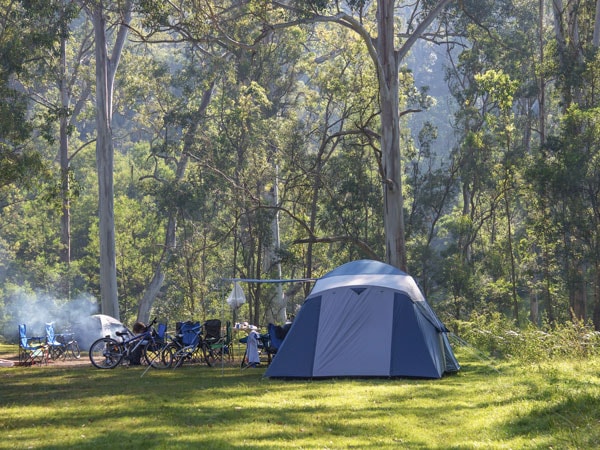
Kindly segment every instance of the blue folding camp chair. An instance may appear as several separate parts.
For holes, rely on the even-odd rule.
[[[183,346],[188,346],[196,348],[200,341],[201,336],[202,328],[199,322],[187,321],[189,322],[178,323],[179,327],[178,330],[178,337],[180,337]]]
[[[187,322],[176,322],[176,337],[173,342],[165,346],[163,353],[163,359],[168,367],[179,367],[186,361],[194,362],[204,360],[209,366],[211,365],[206,352],[206,344],[201,337],[202,328],[201,323],[189,321]]]
[[[167,328],[167,324],[165,323],[159,323],[156,330],[156,336],[158,341],[162,343],[165,340],[166,336]]]
[[[44,337],[27,337],[26,324],[18,324],[19,336],[19,361],[20,365],[30,366],[37,363],[39,364],[47,362],[47,347],[44,343]]]
[[[263,348],[267,355],[268,359],[268,363],[270,364],[284,340],[287,333],[287,328],[282,327],[271,323],[269,323],[267,329],[267,335],[261,335],[261,339],[263,344]]]
[[[48,347],[48,352],[50,356],[53,360],[57,360],[65,351],[66,347],[64,343],[58,341],[54,329],[53,323],[45,323],[46,337],[46,344]]]

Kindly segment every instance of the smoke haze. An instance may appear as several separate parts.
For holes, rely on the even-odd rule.
[[[6,302],[4,310],[5,317],[3,334],[7,339],[16,341],[18,336],[18,324],[26,324],[28,336],[45,336],[45,323],[53,322],[56,333],[71,331],[77,324],[83,322],[91,315],[99,313],[100,305],[92,295],[82,295],[75,299],[67,301],[57,299],[49,295],[20,291],[13,294]]]

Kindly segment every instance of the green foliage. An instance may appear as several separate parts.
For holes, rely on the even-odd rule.
[[[180,3],[177,10],[169,3],[147,0],[136,4],[138,13],[115,85],[115,189],[120,302],[125,317],[129,321],[159,263],[166,277],[154,309],[168,319],[206,318],[220,311],[219,280],[224,277],[278,277],[277,262],[282,262],[283,277],[318,276],[351,259],[384,257],[384,244],[378,79],[362,39],[349,29],[328,23],[270,27],[268,23],[291,19],[291,9],[277,9],[267,1]],[[598,212],[600,127],[598,94],[600,57],[591,47],[593,1],[562,17],[566,30],[580,30],[578,43],[570,35],[564,48],[548,22],[539,31],[538,2],[456,1],[440,20],[456,37],[447,79],[456,105],[440,95],[439,66],[419,58],[442,58],[429,48],[414,56],[415,73],[401,66],[400,110],[422,109],[420,127],[409,131],[410,121],[401,121],[403,186],[409,268],[436,309],[451,320],[465,320],[473,311],[494,310],[498,316],[467,318],[466,332],[480,346],[503,355],[559,355],[565,342],[582,347],[584,331],[572,326],[571,314],[600,321],[600,302],[594,289],[600,265]],[[98,294],[97,186],[93,148],[94,118],[77,100],[93,82],[89,25],[83,18],[70,22],[76,3],[63,12],[64,2],[3,2],[0,36],[0,193],[2,244],[2,290],[21,285],[49,292],[68,283],[73,294],[82,291]],[[373,3],[357,2],[298,1],[300,23],[315,14],[351,13],[370,33],[376,28]],[[65,194],[56,164],[58,119],[68,117],[70,192]],[[58,37],[67,37],[67,69],[79,81],[69,85],[69,106],[58,106]],[[273,289],[250,285],[244,317],[262,324]],[[64,200],[70,200],[72,252],[68,268],[61,259],[60,216]],[[539,308],[537,324],[546,316],[543,333],[524,325],[523,317]],[[300,303],[310,286],[289,288],[290,305]],[[167,250],[164,235],[168,221],[176,222],[176,238]],[[541,80],[545,88],[545,142],[540,124]],[[455,133],[440,134],[434,120],[450,122]],[[274,218],[279,215],[281,247],[275,249]],[[408,12],[409,2],[397,2],[398,11]],[[414,2],[428,10],[437,1]],[[208,94],[212,95],[206,111],[199,108]],[[35,106],[23,94],[27,90],[36,96]],[[279,203],[273,199],[277,180]],[[427,87],[418,76],[427,74]],[[518,325],[508,319],[520,315]]]
[[[42,172],[43,166],[41,157],[31,148],[24,145],[33,130],[30,110],[31,106],[31,98],[27,96],[19,85],[29,79],[37,76],[45,70],[41,62],[45,56],[54,49],[57,41],[65,32],[66,24],[74,15],[73,5],[62,9],[63,2],[43,1],[31,1],[2,2],[0,10],[0,98],[0,187],[15,183],[30,184],[31,178]]]
[[[469,320],[456,323],[459,335],[475,348],[493,356],[516,360],[523,363],[560,360],[564,358],[585,359],[600,355],[600,333],[594,330],[593,326],[577,320],[561,323],[554,326],[545,326],[541,328],[529,323],[524,327],[518,327],[514,322],[498,312],[493,311],[474,312],[470,315]]]
[[[518,86],[518,82],[510,79],[510,77],[501,70],[495,70],[491,69],[481,74],[475,74],[475,80],[483,91],[489,93],[495,103],[497,102],[501,111],[506,112],[512,107],[514,99],[514,95]]]

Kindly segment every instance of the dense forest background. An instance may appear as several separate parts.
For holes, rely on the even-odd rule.
[[[75,320],[78,314],[99,312],[103,288],[118,292],[116,313],[125,324],[155,316],[170,322],[223,316],[231,321],[233,312],[223,301],[232,287],[230,279],[313,279],[348,261],[365,258],[387,260],[382,187],[388,182],[382,169],[381,91],[367,36],[377,36],[378,7],[393,5],[396,46],[410,51],[398,54],[400,147],[406,267],[442,319],[450,325],[490,313],[517,324],[546,328],[576,321],[600,327],[600,2],[588,0],[356,1],[209,1],[0,0],[0,334],[12,334],[17,321]],[[294,313],[312,285],[300,282],[279,284],[243,283],[247,301],[234,318],[262,325]],[[102,273],[102,258],[114,265],[115,279]],[[417,26],[433,10],[436,18],[423,30]],[[114,221],[114,248],[110,248],[110,221]]]

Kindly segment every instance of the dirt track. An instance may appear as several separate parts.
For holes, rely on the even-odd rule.
[[[47,363],[36,364],[32,367],[38,367],[42,368],[47,367],[77,367],[82,366],[91,365],[87,352],[82,352],[80,359],[61,359],[57,361],[49,359]],[[5,368],[10,367],[11,362],[13,366],[19,366],[19,361],[18,354],[2,354],[0,357],[0,368]]]

